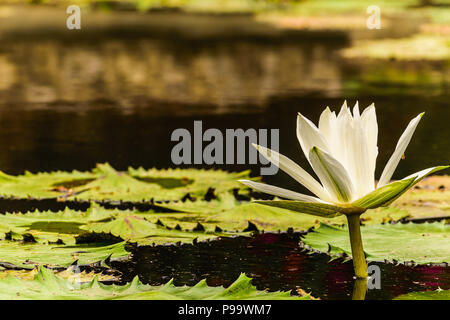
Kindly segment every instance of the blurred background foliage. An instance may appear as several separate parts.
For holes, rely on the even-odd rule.
[[[335,13],[342,13],[359,12],[371,5],[375,5],[391,11],[402,10],[409,8],[428,8],[436,20],[444,20],[449,18],[445,17],[446,7],[450,6],[450,0],[381,0],[376,2],[369,0],[343,0],[339,1],[329,0],[103,0],[102,0],[5,0],[1,2],[13,4],[22,3],[56,5],[62,5],[75,4],[100,8],[105,9],[135,9],[141,11],[145,11],[153,9],[177,9],[189,11],[235,12],[249,12],[270,11],[277,10],[286,12],[306,14],[316,14],[327,15]]]
[[[0,0],[0,144],[9,149],[0,155],[0,169],[10,173],[20,173],[24,170],[89,169],[97,163],[107,161],[120,170],[133,166],[166,168],[172,166],[170,135],[175,128],[191,128],[193,120],[203,119],[209,128],[280,128],[280,150],[307,167],[308,163],[298,157],[295,136],[295,113],[301,111],[316,121],[323,106],[338,108],[344,99],[359,100],[361,108],[373,102],[377,104],[383,134],[380,138],[380,164],[386,161],[404,124],[420,112],[427,111],[427,118],[409,150],[412,155],[398,171],[398,177],[438,163],[447,163],[449,156],[448,104],[450,81],[450,0],[291,0]],[[67,31],[65,7],[76,3],[82,7],[82,29]],[[367,29],[367,7],[377,4],[381,11],[381,30]],[[280,174],[266,179],[289,188],[290,179]],[[216,166],[228,170],[245,170],[247,165]],[[259,173],[259,165],[253,165],[253,173]]]

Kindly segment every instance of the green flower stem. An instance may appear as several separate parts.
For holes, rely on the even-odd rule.
[[[367,281],[369,280],[365,279],[356,279],[354,283],[352,298],[352,300],[365,300],[365,296],[368,288]]]
[[[350,238],[352,253],[355,276],[360,279],[364,279],[368,277],[367,270],[367,265],[364,252],[363,247],[360,228],[360,214],[352,214],[347,216],[348,226]]]

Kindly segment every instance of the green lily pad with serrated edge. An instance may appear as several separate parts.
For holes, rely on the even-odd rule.
[[[229,172],[221,170],[189,169],[183,169],[179,168],[171,169],[147,169],[139,168],[137,169],[129,168],[127,173],[131,176],[141,181],[150,181],[147,179],[151,178],[153,183],[156,181],[170,178],[173,179],[178,179],[182,181],[186,181],[184,187],[180,188],[186,193],[189,193],[194,196],[204,196],[205,192],[210,188],[214,188],[216,194],[219,194],[230,191],[234,189],[248,189],[241,184],[238,180],[242,179],[259,180],[259,178],[250,178],[250,170],[239,172]],[[170,189],[175,191],[177,188]],[[164,200],[172,200],[170,199],[161,199]]]
[[[201,200],[189,201],[191,200],[173,202],[163,203],[155,203],[155,206],[158,207],[168,209],[175,211],[188,213],[209,214],[217,213],[231,209],[240,205],[240,204],[232,194],[228,192],[219,194],[217,199],[210,200],[210,201]]]
[[[28,268],[33,268],[37,265],[45,265],[53,267],[66,267],[78,260],[78,264],[82,265],[95,263],[103,261],[109,258],[113,260],[126,257],[130,254],[125,249],[125,242],[121,242],[113,244],[99,244],[65,245],[34,243],[26,243],[19,241],[14,241],[2,240],[0,243],[0,262],[12,264],[19,267]]]
[[[13,176],[0,172],[0,196],[4,197],[45,199],[58,197],[70,200],[120,200],[133,202],[155,200],[180,200],[188,193],[195,197],[203,197],[207,192],[209,188],[215,188],[216,194],[243,187],[237,180],[243,178],[249,179],[249,171],[233,173],[217,170],[175,169],[160,170],[154,169],[147,170],[130,168],[127,172],[117,171],[108,164],[98,164],[91,172],[81,172],[77,171],[67,172],[60,171],[34,174],[29,172],[19,176]]]
[[[56,171],[54,172],[41,172],[36,174],[26,171],[24,175],[13,176],[0,172],[0,196],[4,197],[23,198],[35,198],[40,199],[53,198],[64,195],[73,185],[79,186],[74,189],[81,188],[85,183],[99,178],[100,176],[91,172],[81,172],[75,170],[71,172]],[[79,184],[81,180],[83,183]]]
[[[249,222],[255,225],[258,229],[268,232],[286,231],[289,227],[296,231],[305,231],[312,227],[317,226],[321,222],[340,225],[347,223],[345,216],[340,216],[333,218],[318,217],[281,208],[263,205],[253,202],[244,202],[228,210],[220,211],[221,206],[208,212],[177,212],[161,213],[155,212],[143,214],[148,220],[153,222],[160,221],[170,227],[174,227],[178,225],[183,229],[193,229],[199,222],[207,231],[214,231],[217,227],[223,230],[231,231],[238,230],[243,230],[248,227]],[[393,208],[377,208],[379,209],[369,210],[361,216],[364,224],[369,224],[401,220],[409,214],[405,211]],[[177,210],[184,210],[181,202]]]
[[[122,215],[109,222],[102,222],[87,224],[81,228],[91,233],[110,234],[125,240],[138,243],[140,245],[159,244],[190,243],[194,241],[200,241],[216,239],[221,236],[246,235],[245,233],[235,233],[233,234],[221,232],[210,232],[191,230],[190,231],[174,229],[148,221],[141,216],[135,215]]]
[[[66,266],[78,259],[84,264],[89,264],[105,259],[111,254],[116,258],[122,258],[129,255],[124,248],[124,240],[144,245],[186,243],[215,239],[221,236],[248,235],[242,232],[232,234],[223,232],[208,232],[204,230],[186,230],[170,229],[160,223],[145,220],[143,215],[138,216],[132,211],[108,210],[94,204],[85,212],[68,209],[60,212],[32,212],[24,214],[10,214],[0,215],[0,249],[0,262],[12,264],[23,267],[30,267],[41,264],[56,266]]]
[[[395,260],[401,262],[413,261],[418,264],[450,262],[450,225],[440,222],[431,223],[415,224],[411,223],[403,224],[399,223],[395,224],[387,224],[381,225],[375,224],[362,226],[361,228],[364,250],[368,261],[382,261],[386,260],[391,261]],[[351,249],[347,227],[336,227],[321,223],[320,227],[309,233],[304,237],[303,242],[310,247],[321,252],[327,252],[332,256],[337,256],[343,253],[351,256]],[[333,249],[329,252],[330,244]]]
[[[258,291],[251,283],[251,279],[241,274],[238,279],[227,288],[219,287],[209,287],[203,279],[193,287],[183,286],[174,286],[172,280],[162,286],[153,286],[142,284],[137,277],[131,282],[122,286],[116,285],[105,285],[99,282],[96,278],[89,282],[79,284],[56,275],[50,270],[41,267],[33,280],[23,280],[13,277],[9,277],[5,279],[0,279],[0,299],[5,299],[66,300],[122,300],[126,299],[133,300],[309,300],[311,296],[307,295],[302,297],[290,295],[290,292],[276,292]]]

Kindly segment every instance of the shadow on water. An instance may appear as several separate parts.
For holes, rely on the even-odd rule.
[[[299,234],[275,234],[267,233],[251,238],[239,237],[201,243],[195,245],[140,247],[133,254],[132,263],[117,263],[113,266],[124,272],[126,280],[130,280],[136,275],[145,283],[160,285],[174,278],[174,285],[193,285],[203,278],[210,286],[229,285],[243,272],[253,279],[252,283],[260,290],[267,289],[271,291],[282,290],[291,290],[295,293],[300,288],[322,299],[351,299],[353,290],[353,268],[351,262],[342,263],[342,259],[331,261],[327,254],[309,254],[299,249]],[[380,289],[369,289],[365,299],[390,299],[409,292],[442,289],[450,289],[450,267],[436,266],[409,266],[378,263],[369,263],[380,267],[381,281]]]

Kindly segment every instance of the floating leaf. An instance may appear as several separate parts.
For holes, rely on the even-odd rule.
[[[153,221],[157,220],[161,221],[164,225],[174,228],[178,225],[182,229],[194,229],[199,222],[206,231],[223,230],[230,231],[245,230],[251,222],[260,230],[276,232],[280,230],[285,231],[292,226],[295,230],[305,230],[313,226],[319,222],[318,218],[308,215],[303,215],[289,210],[262,205],[249,202],[251,203],[244,203],[231,209],[216,213],[212,212],[211,214],[203,213],[153,213],[145,214],[146,219]]]
[[[59,171],[55,172],[34,174],[27,172],[23,175],[17,176],[11,176],[0,172],[0,195],[4,197],[25,198],[59,198],[67,200],[77,199],[82,200],[108,200],[139,201],[152,199],[157,200],[180,200],[188,194],[195,197],[204,197],[211,187],[215,188],[217,194],[230,191],[237,188],[242,188],[241,184],[236,180],[249,177],[249,172],[231,173],[224,171],[214,170],[178,169],[159,170],[155,169],[145,170],[141,168],[137,169],[130,168],[127,172],[119,172],[106,163],[100,164],[90,172],[81,172],[77,171],[67,172]]]
[[[248,300],[256,299],[261,300],[309,300],[309,296],[302,297],[296,296],[291,296],[289,292],[274,292],[258,291],[255,287],[251,285],[251,279],[242,274],[236,281],[227,288],[219,287],[208,287],[205,280],[200,281],[197,285],[190,287],[185,286],[179,287],[174,286],[172,280],[161,286],[152,286],[142,284],[137,277],[130,283],[123,286],[109,285],[105,285],[100,283],[95,279],[87,283],[82,283],[75,287],[71,281],[55,275],[52,271],[45,268],[41,268],[32,281],[26,281],[13,277],[0,280],[0,299],[32,299],[41,300],[45,299],[58,300],[65,300],[78,299],[82,300],[119,299],[148,300]]]
[[[80,272],[76,270],[74,266],[70,266],[70,267],[61,271],[54,271],[58,277],[71,280],[75,279],[81,282],[91,282],[95,277],[99,281],[116,281],[119,279],[112,275],[100,273],[96,273],[93,271],[89,272],[83,271]],[[33,280],[39,271],[37,268],[29,270],[25,269],[21,270],[8,270],[0,271],[0,279],[4,279],[10,276],[23,280]]]
[[[249,177],[250,172],[249,170],[241,172],[229,172],[221,170],[188,169],[179,169],[181,168],[161,170],[155,168],[146,170],[142,168],[135,169],[129,168],[128,173],[131,176],[141,181],[149,181],[149,183],[157,183],[158,180],[167,179],[178,179],[182,181],[193,181],[180,188],[174,188],[171,190],[179,189],[194,196],[204,196],[205,192],[210,188],[214,188],[216,193],[219,194],[235,189],[242,189],[243,185],[237,181],[240,179],[247,179],[256,180]],[[164,200],[169,200],[171,199],[161,198]]]
[[[368,261],[374,261],[395,260],[400,262],[413,261],[418,264],[450,262],[450,226],[440,222],[432,223],[415,224],[411,223],[405,224],[400,223],[380,225],[374,224],[361,227],[361,231],[364,244],[364,248]],[[344,253],[351,256],[351,249],[348,235],[348,231],[346,227],[336,227],[325,224],[321,224],[319,228],[307,234],[303,240],[304,243],[314,249],[324,252],[329,252],[330,255],[335,256]]]
[[[412,61],[417,60],[447,60],[450,56],[450,49],[448,45],[448,38],[439,36],[433,36],[429,34],[419,34],[408,38],[376,40],[363,40],[358,42],[352,47],[342,50],[342,54],[347,58],[361,58],[384,59],[391,59]]]
[[[265,201],[255,201],[255,203],[290,210],[295,212],[307,214],[315,216],[322,217],[332,218],[341,215],[344,210],[343,208],[328,204],[318,203],[309,203],[301,201],[285,200],[267,200]]]
[[[174,212],[164,213],[152,212],[147,214],[135,213],[143,215],[148,220],[154,222],[160,221],[166,226],[173,228],[177,226],[184,230],[192,230],[199,222],[208,231],[213,231],[217,229],[230,231],[237,230],[242,230],[248,227],[249,222],[255,225],[259,230],[263,230],[267,232],[285,231],[290,228],[296,231],[305,231],[312,227],[317,226],[321,222],[341,225],[347,223],[345,216],[340,216],[332,218],[317,217],[312,215],[299,213],[294,211],[273,206],[262,205],[255,202],[246,202],[236,206],[234,208],[216,213],[213,209],[211,214],[205,213],[183,212]],[[397,221],[408,216],[408,212],[395,208],[380,208],[372,210],[368,210],[361,216],[363,224],[370,224],[386,222]]]
[[[218,199],[207,201],[202,200],[190,201],[190,200],[165,203],[158,203],[154,206],[180,212],[193,213],[201,213],[212,214],[231,209],[239,205],[239,203],[234,196],[230,193],[221,193],[218,197]]]
[[[57,172],[41,173],[34,174],[26,171],[24,175],[16,176],[10,176],[0,171],[0,195],[4,197],[25,198],[31,197],[36,198],[53,198],[61,196],[66,196],[74,192],[72,185],[79,189],[84,186],[79,181],[88,182],[99,178],[100,176],[91,172],[83,172],[75,171],[69,172],[55,171]]]
[[[450,300],[450,290],[437,290],[433,291],[413,292],[410,293],[401,295],[393,299],[396,300]]]
[[[210,239],[214,239],[220,236],[232,235],[219,232],[204,232],[204,230],[196,231],[197,230],[185,231],[174,229],[169,229],[156,223],[152,223],[137,215],[122,215],[111,221],[103,223],[94,223],[81,227],[89,232],[98,233],[109,233],[122,239],[132,241],[142,245],[157,244],[172,244],[180,242],[183,243],[191,243],[194,241],[204,241]]]
[[[171,228],[156,219],[152,212],[144,214],[137,211],[125,210],[109,210],[94,204],[85,212],[67,209],[60,212],[32,212],[24,214],[16,214],[8,213],[0,216],[0,238],[5,239],[0,242],[0,262],[29,267],[41,264],[56,266],[66,266],[79,258],[81,264],[88,264],[100,261],[113,254],[112,258],[120,258],[128,256],[128,252],[124,248],[125,240],[143,245],[189,243],[214,239],[222,236],[249,235],[245,232],[233,233],[211,230],[206,230],[198,227],[199,221],[188,230],[179,228]],[[149,222],[148,217],[154,219]]]
[[[82,265],[87,264],[91,264],[103,261],[109,258],[114,260],[115,259],[127,257],[130,253],[125,250],[125,242],[116,243],[111,245],[97,244],[69,245],[52,245],[37,243],[24,243],[20,241],[8,241],[4,240],[0,242],[0,262],[12,264],[19,267],[28,268],[33,268],[37,265],[59,266],[66,267],[78,260],[78,263]]]
[[[420,182],[413,188],[406,193],[392,204],[391,207],[394,207],[407,213],[409,219],[430,219],[449,218],[450,214],[450,176],[446,175],[441,176],[433,176],[426,178]]]
[[[94,204],[85,212],[71,210],[66,208],[64,211],[55,212],[47,211],[41,212],[39,211],[29,212],[25,214],[19,213],[7,213],[0,216],[0,237],[7,238],[7,233],[14,232],[16,240],[20,240],[25,233],[31,235],[37,242],[44,243],[61,241],[65,244],[75,244],[75,236],[85,231],[81,230],[80,227],[85,224],[97,221],[107,221],[113,219],[114,216],[118,214],[117,211],[109,210],[102,208]]]

